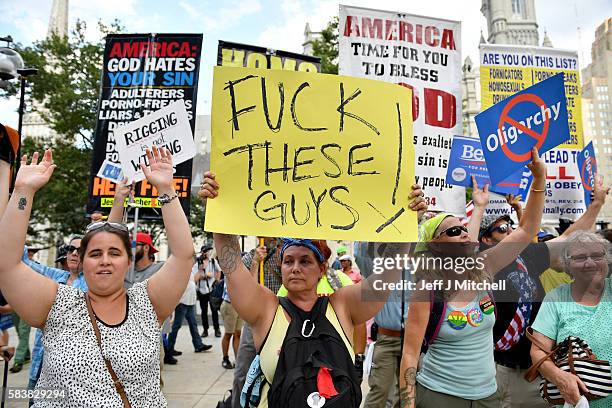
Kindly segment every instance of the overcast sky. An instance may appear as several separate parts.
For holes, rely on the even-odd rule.
[[[200,85],[197,110],[199,114],[210,114],[212,68],[216,63],[217,40],[234,41],[301,53],[306,21],[314,32],[324,27],[331,17],[338,14],[338,2],[325,0],[226,0],[222,1],[200,0],[179,0],[174,6],[163,0],[71,0],[69,10],[70,28],[78,18],[89,23],[92,39],[95,34],[95,24],[99,20],[109,23],[117,17],[126,28],[126,32],[141,33],[204,33],[203,55],[200,71]],[[582,68],[590,62],[590,51],[595,29],[608,17],[612,17],[612,0],[536,0],[536,10],[541,43],[545,29],[556,48],[577,50]],[[478,45],[481,29],[487,37],[486,21],[480,12],[481,0],[343,0],[345,4],[462,21],[462,47],[463,59],[468,55],[478,63]],[[0,36],[11,35],[18,43],[29,44],[46,36],[52,0],[0,0]],[[17,100],[0,100],[0,120],[9,125],[17,127]]]

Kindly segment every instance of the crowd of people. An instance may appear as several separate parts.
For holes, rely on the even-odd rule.
[[[164,263],[154,261],[158,251],[150,234],[137,232],[135,257],[122,205],[131,192],[126,182],[116,185],[115,203],[107,217],[97,212],[85,231],[76,231],[57,252],[56,268],[34,262],[25,239],[36,192],[47,184],[55,169],[51,151],[22,158],[11,195],[2,191],[0,249],[0,347],[8,346],[8,327],[15,326],[19,341],[11,372],[19,372],[30,361],[29,389],[66,389],[64,400],[31,399],[34,407],[166,407],[161,373],[164,364],[177,364],[182,353],[174,347],[185,318],[195,354],[210,350],[206,337],[221,338],[222,367],[234,372],[233,392],[227,407],[255,407],[371,407],[545,407],[556,398],[574,405],[587,396],[591,407],[612,407],[612,396],[599,395],[590,382],[561,368],[554,357],[570,336],[580,338],[601,361],[612,360],[612,281],[609,275],[610,253],[609,234],[594,232],[594,224],[610,190],[598,178],[588,210],[558,237],[540,233],[547,168],[534,148],[530,168],[534,178],[524,210],[516,197],[507,197],[519,220],[516,226],[509,216],[484,215],[489,198],[488,186],[479,187],[474,179],[472,216],[468,221],[449,214],[429,212],[419,185],[413,185],[405,204],[419,218],[419,243],[357,243],[353,252],[339,245],[334,260],[328,241],[303,238],[258,237],[258,247],[244,253],[237,236],[213,232],[214,245],[203,245],[196,254],[190,227],[173,187],[172,158],[167,150],[154,148],[146,153],[149,165],[141,167],[149,183],[157,189],[170,255]],[[396,266],[373,274],[372,260],[406,254],[419,261],[410,268]],[[214,173],[205,172],[199,195],[203,200],[215,200],[223,191]],[[378,290],[375,282],[411,282],[417,290]],[[551,394],[541,395],[539,381],[532,381],[537,370]],[[36,328],[34,347],[29,351],[29,327]],[[432,261],[442,258],[462,267],[449,267]],[[198,303],[201,311],[201,333],[196,315]],[[366,380],[368,392],[362,395],[362,381]],[[602,387],[612,387],[604,375]]]

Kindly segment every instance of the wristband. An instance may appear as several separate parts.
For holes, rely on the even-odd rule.
[[[173,200],[179,196],[175,193],[171,196],[170,196],[167,194],[163,194],[157,198],[158,202],[160,202],[161,206],[165,206],[164,205],[169,203]]]

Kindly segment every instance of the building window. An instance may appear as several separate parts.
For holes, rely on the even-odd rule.
[[[525,1],[523,0],[512,0],[512,8],[513,16],[517,17],[521,19],[526,19],[526,12]]]

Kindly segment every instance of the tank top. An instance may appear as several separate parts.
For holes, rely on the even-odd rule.
[[[281,305],[279,304],[276,311],[275,316],[267,336],[260,350],[260,359],[261,369],[266,379],[266,383],[262,390],[259,408],[268,408],[268,402],[267,396],[270,384],[272,383],[278,362],[280,351],[290,322],[287,319]],[[345,333],[338,319],[330,301],[326,311],[326,317],[343,340],[352,359],[354,362],[354,353],[352,345]]]

